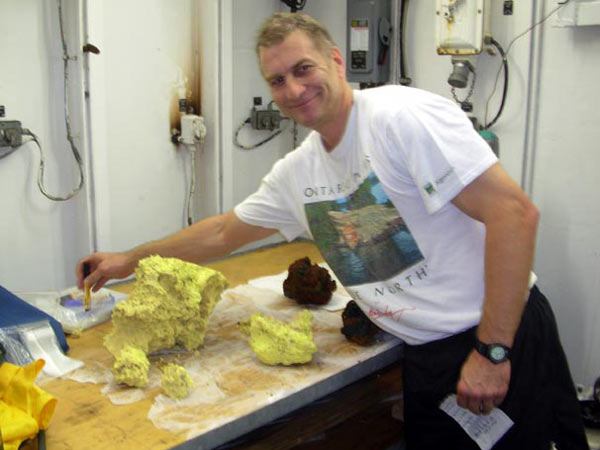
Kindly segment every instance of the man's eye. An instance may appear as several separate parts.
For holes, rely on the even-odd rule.
[[[273,86],[277,86],[281,85],[284,81],[284,77],[275,77],[277,78],[273,78],[270,83]]]
[[[307,64],[306,64],[298,67],[298,72],[302,73],[310,70],[311,66]]]

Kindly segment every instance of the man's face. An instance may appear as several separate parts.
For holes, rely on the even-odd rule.
[[[261,48],[259,52],[259,61],[263,75],[270,87],[272,98],[284,115],[309,128],[320,130],[336,117],[342,97],[344,74],[344,62],[339,50],[334,46],[327,56],[318,51],[309,37],[303,32],[297,30],[289,35],[282,43],[268,48]]]

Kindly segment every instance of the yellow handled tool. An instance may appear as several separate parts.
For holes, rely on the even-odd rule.
[[[90,303],[91,297],[91,286],[87,283],[84,284],[85,290],[84,306],[86,311],[89,311],[91,307],[91,301]],[[83,265],[83,274],[84,280],[90,273],[90,263],[88,262],[84,262]]]

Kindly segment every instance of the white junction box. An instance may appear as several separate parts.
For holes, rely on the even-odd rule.
[[[558,10],[556,19],[555,26],[560,27],[587,26],[594,25],[600,25],[600,0],[571,0],[561,8]]]
[[[189,145],[193,145],[202,141],[206,135],[207,130],[202,116],[190,114],[182,115],[181,122],[181,133],[180,142]]]
[[[489,8],[485,7],[489,0],[436,0],[436,45],[437,53],[441,55],[474,55],[480,53],[483,47],[484,35],[489,27]]]

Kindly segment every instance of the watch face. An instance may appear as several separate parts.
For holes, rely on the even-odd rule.
[[[499,346],[491,346],[489,352],[490,357],[494,360],[499,361],[505,358],[506,354],[506,353],[505,349]]]

